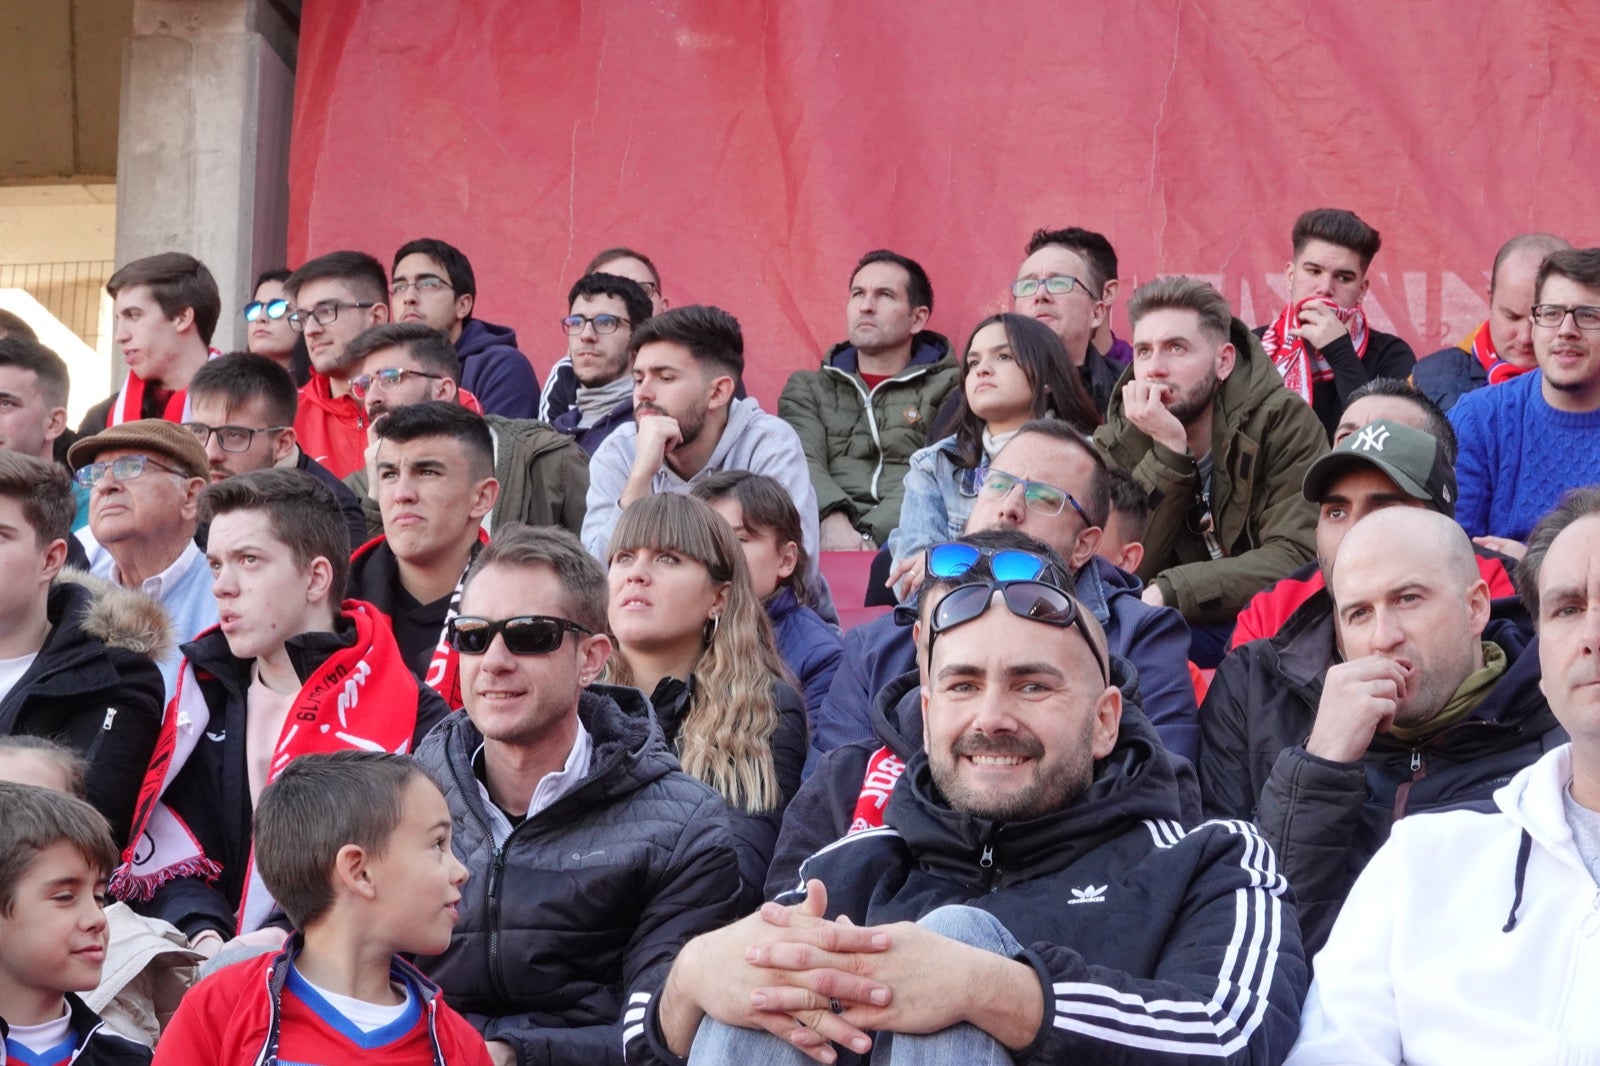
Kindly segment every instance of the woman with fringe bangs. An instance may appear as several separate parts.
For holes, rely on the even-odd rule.
[[[758,887],[764,882],[784,808],[799,788],[808,742],[805,706],[778,654],[763,606],[753,589],[744,555],[727,523],[702,500],[666,492],[641,499],[623,512],[611,539],[608,556],[609,622],[616,648],[605,680],[637,687],[650,697],[658,722],[686,772],[715,789],[726,801],[735,835],[741,840],[741,873]]]

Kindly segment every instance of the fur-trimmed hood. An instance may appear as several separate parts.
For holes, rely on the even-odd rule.
[[[173,646],[171,624],[160,604],[144,593],[122,587],[79,570],[68,568],[61,571],[51,589],[49,615],[53,625],[60,625],[72,610],[80,612],[78,624],[86,635],[99,640],[109,647],[125,649],[158,660],[169,654]]]

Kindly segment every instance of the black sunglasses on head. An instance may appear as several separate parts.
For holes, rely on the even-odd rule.
[[[446,641],[451,648],[463,655],[481,655],[487,653],[497,633],[503,636],[507,650],[513,655],[522,656],[549,654],[559,647],[568,631],[590,636],[593,631],[570,620],[550,616],[526,615],[497,620],[465,615],[450,619],[447,627]]]
[[[934,608],[931,616],[928,648],[930,660],[934,642],[940,633],[967,623],[988,611],[994,592],[999,591],[1007,608],[1016,616],[1060,628],[1075,627],[1085,641],[1099,668],[1103,681],[1109,685],[1109,666],[1085,623],[1079,603],[1062,589],[1041,581],[1014,581],[1010,582],[987,582],[961,585],[947,593]]]

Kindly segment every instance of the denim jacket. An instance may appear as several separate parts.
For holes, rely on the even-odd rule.
[[[913,453],[905,480],[905,494],[898,525],[886,542],[896,565],[928,547],[960,537],[977,498],[975,490],[985,468],[967,469],[956,467],[955,436],[950,435]]]

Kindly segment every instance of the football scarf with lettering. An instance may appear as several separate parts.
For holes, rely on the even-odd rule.
[[[906,770],[906,764],[887,747],[881,747],[870,756],[847,835],[883,826],[885,809],[896,783]]]
[[[1459,343],[1458,347],[1471,353],[1484,368],[1487,373],[1487,383],[1491,385],[1501,384],[1536,368],[1516,366],[1499,357],[1489,328],[1489,322],[1485,321],[1471,334]]]
[[[384,616],[365,601],[347,600],[341,606],[342,615],[354,623],[355,639],[316,668],[295,697],[271,757],[267,778],[270,783],[291,760],[301,755],[351,749],[407,753],[415,730],[419,683],[406,667]],[[180,877],[200,877],[213,882],[222,868],[207,856],[183,819],[160,799],[164,791],[185,760],[211,717],[192,666],[185,660],[136,806],[131,841],[110,886],[117,897],[147,902],[161,886]],[[239,918],[239,932],[257,929],[270,913],[273,902],[255,871],[252,852]]]
[[[1340,322],[1346,326],[1358,358],[1364,356],[1368,344],[1369,332],[1364,314],[1359,307],[1343,308],[1326,298],[1313,296],[1289,305],[1277,319],[1268,326],[1262,338],[1263,348],[1284,379],[1285,385],[1310,403],[1314,383],[1333,379],[1332,368],[1315,348],[1308,346],[1299,336],[1289,337],[1289,331],[1299,328],[1300,311],[1310,304],[1319,303],[1334,311]]]

